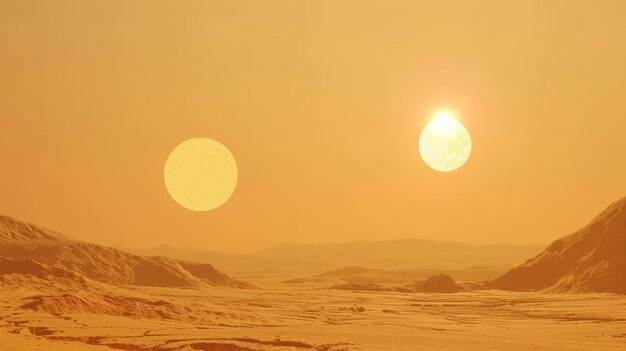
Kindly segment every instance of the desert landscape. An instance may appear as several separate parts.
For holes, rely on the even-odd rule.
[[[3,350],[207,350],[211,351],[314,350],[622,350],[626,345],[626,265],[626,197],[608,207],[584,228],[549,245],[543,252],[494,279],[455,280],[442,273],[408,283],[402,282],[434,270],[398,270],[352,266],[285,280],[285,271],[263,267],[260,271],[238,273],[253,278],[246,281],[223,273],[207,263],[198,263],[162,256],[140,256],[120,250],[77,241],[54,231],[0,216],[0,344]],[[461,276],[465,270],[449,271]]]
[[[500,0],[235,0],[0,0],[0,351],[626,351],[626,99],[626,1]]]

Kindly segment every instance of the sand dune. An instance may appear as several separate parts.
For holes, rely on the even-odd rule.
[[[495,265],[484,265],[482,266],[468,267],[464,269],[453,270],[437,269],[408,269],[404,270],[396,269],[390,269],[370,268],[358,266],[350,266],[321,273],[313,278],[332,278],[341,280],[350,283],[398,284],[413,282],[417,280],[422,280],[435,275],[443,274],[451,277],[456,280],[463,281],[481,281],[495,278],[506,272],[511,266]]]
[[[144,257],[135,255],[113,248],[78,241],[52,230],[15,220],[5,216],[0,216],[0,257],[30,260],[54,267],[60,267],[100,282],[117,285],[136,285],[174,287],[227,286],[241,288],[253,288],[251,284],[234,279],[214,269],[210,264],[185,262],[166,257]]]
[[[523,291],[572,292],[609,292],[626,294],[626,196],[612,204],[602,212],[586,226],[574,233],[554,242],[543,252],[519,266],[514,268],[502,276],[489,283],[491,287],[508,290]]]
[[[439,274],[430,277],[423,281],[417,281],[401,286],[391,286],[372,283],[348,283],[331,286],[330,289],[357,291],[397,292],[408,293],[453,293],[465,290],[462,286],[458,285],[451,277],[443,274]]]
[[[456,283],[452,278],[448,276],[443,274],[438,274],[430,277],[423,281],[417,282],[407,286],[413,288],[417,292],[428,292],[449,293],[458,292],[464,289]]]

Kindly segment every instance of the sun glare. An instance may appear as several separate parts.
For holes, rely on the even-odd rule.
[[[447,112],[438,112],[431,123],[436,133],[443,136],[450,135],[454,132],[456,127],[457,127],[458,123],[451,113]]]

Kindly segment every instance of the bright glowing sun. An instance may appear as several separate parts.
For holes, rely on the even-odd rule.
[[[463,166],[469,157],[471,152],[471,138],[468,130],[449,113],[445,112],[438,112],[422,131],[419,141],[419,147],[420,153],[425,163],[432,168],[441,172],[451,172]]]
[[[214,209],[225,203],[230,197],[234,191],[237,183],[238,174],[236,162],[230,151],[222,144],[214,140],[206,138],[193,138],[185,141],[178,145],[170,154],[165,164],[164,173],[164,179],[167,190],[173,199],[182,206],[188,209],[196,211],[206,211]]]

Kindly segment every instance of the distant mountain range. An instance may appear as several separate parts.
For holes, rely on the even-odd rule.
[[[301,244],[284,244],[271,247],[254,254],[260,257],[287,260],[302,260],[331,262],[343,265],[357,265],[380,268],[464,268],[477,265],[514,265],[524,261],[528,257],[542,250],[545,245],[473,245],[456,242],[448,242],[419,239],[402,239],[386,241],[358,241],[334,244],[307,245]]]
[[[230,254],[186,248],[175,248],[168,246],[162,246],[152,249],[122,249],[137,254],[151,256],[162,255],[200,262],[210,262],[220,269],[230,273],[247,274],[269,272],[282,272],[286,275],[301,276],[305,274],[316,274],[321,272],[346,266],[364,266],[372,268],[399,269],[432,269],[463,270],[469,267],[484,266],[489,270],[495,267],[500,272],[520,263],[544,249],[546,245],[473,245],[454,242],[443,242],[419,239],[402,239],[387,241],[357,241],[344,243],[311,245],[301,244],[282,244],[249,254]]]

